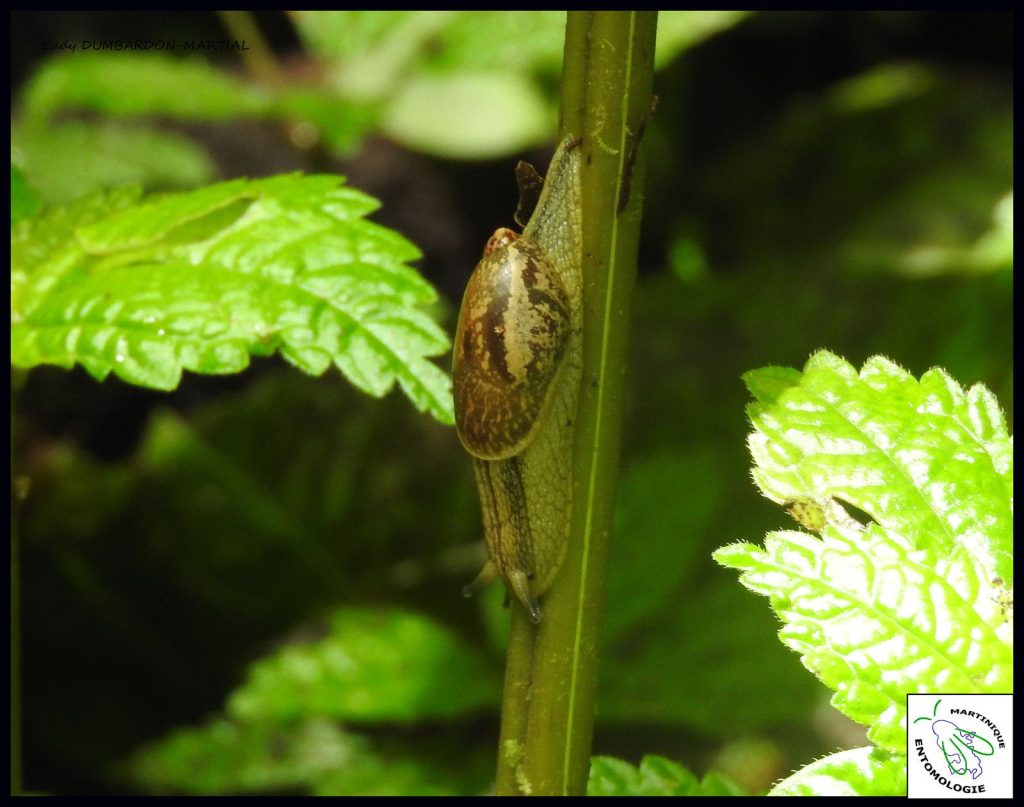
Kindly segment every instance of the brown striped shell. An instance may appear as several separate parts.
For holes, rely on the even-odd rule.
[[[516,456],[528,446],[544,418],[551,390],[567,345],[571,327],[569,299],[557,272],[540,248],[530,240],[516,237],[514,232],[505,228],[495,231],[469,281],[462,302],[454,346],[453,386],[457,432],[466,450],[476,457],[490,461]]]

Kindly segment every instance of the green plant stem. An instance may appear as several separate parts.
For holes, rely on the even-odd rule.
[[[583,301],[583,379],[574,433],[572,525],[568,553],[563,568],[544,599],[544,617],[539,626],[531,625],[523,609],[513,609],[504,697],[496,790],[499,795],[579,795],[585,793],[589,767],[597,677],[598,648],[602,621],[622,416],[631,293],[635,280],[643,182],[642,135],[650,111],[656,12],[569,12],[562,77],[560,136],[581,135],[584,161],[582,177]]]

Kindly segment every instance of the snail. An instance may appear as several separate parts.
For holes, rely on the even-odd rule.
[[[582,287],[580,233],[580,139],[568,137],[557,148],[534,210],[521,235],[502,227],[489,240],[464,292],[455,338],[453,376],[456,429],[461,443],[472,457],[480,498],[489,560],[476,580],[464,589],[466,595],[500,576],[535,624],[540,621],[539,597],[552,585],[567,551],[572,505],[570,472],[573,430],[581,369]]]

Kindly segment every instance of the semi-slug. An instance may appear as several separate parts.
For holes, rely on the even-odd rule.
[[[504,227],[493,234],[467,285],[460,312],[454,346],[453,385],[456,426],[461,443],[472,456],[480,496],[489,560],[476,580],[466,588],[466,594],[500,576],[536,624],[540,619],[539,597],[550,587],[566,555],[572,509],[571,466],[572,442],[581,370],[582,284],[580,226],[580,138],[567,137],[554,154],[537,204],[521,236]]]

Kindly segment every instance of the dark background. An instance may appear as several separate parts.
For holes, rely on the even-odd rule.
[[[117,766],[132,750],[178,726],[196,724],[218,711],[249,661],[271,651],[278,640],[338,602],[386,601],[426,609],[472,637],[482,629],[457,593],[471,570],[449,570],[408,591],[393,587],[382,570],[402,558],[430,559],[439,547],[471,544],[479,528],[469,470],[448,430],[418,415],[396,394],[379,403],[362,398],[331,375],[312,380],[271,358],[226,379],[190,376],[170,395],[131,387],[111,378],[99,384],[79,369],[38,368],[18,391],[15,465],[32,489],[22,508],[25,783],[30,790],[72,794],[138,792]],[[632,380],[622,470],[665,466],[650,524],[630,522],[618,546],[649,529],[695,529],[677,599],[715,601],[717,586],[739,588],[733,575],[713,566],[707,556],[716,546],[786,525],[785,517],[750,484],[741,372],[768,364],[798,366],[823,346],[857,364],[880,351],[917,375],[941,364],[965,385],[983,381],[1012,409],[1012,270],[985,275],[951,272],[915,279],[883,265],[866,272],[838,257],[852,230],[922,177],[969,157],[971,126],[989,109],[1012,109],[1012,13],[824,12],[757,14],[679,57],[655,77],[660,104],[651,129],[650,168],[634,319]],[[352,160],[331,162],[292,150],[271,124],[182,127],[208,146],[224,178],[299,169],[336,171],[383,202],[374,219],[405,234],[424,251],[420,269],[449,303],[447,326],[479,247],[516,206],[509,159],[468,163],[414,154],[372,135]],[[258,519],[188,450],[169,460],[144,447],[156,416],[180,419],[273,491],[296,482],[287,475],[297,454],[312,478],[344,462],[342,504],[302,514],[313,541],[298,547],[260,537]],[[630,722],[611,704],[600,717],[594,750],[636,760],[643,753],[663,753],[701,772],[721,762],[716,753],[738,737],[768,737],[778,777],[833,748],[843,734],[722,718],[720,726],[643,718]],[[198,12],[19,12],[12,14],[12,96],[45,57],[44,38],[226,38],[217,16]],[[918,60],[950,82],[894,111],[849,121],[810,116],[802,128],[790,116],[838,83],[878,65]],[[255,18],[282,60],[303,60],[297,38],[283,14],[260,11]],[[605,664],[617,668],[646,653],[636,636],[611,641]],[[694,278],[671,271],[673,247],[698,245],[701,269]],[[738,600],[769,635],[773,629],[766,600],[741,592]],[[808,727],[825,695],[811,682],[802,694]],[[495,725],[481,719],[468,743],[490,748]],[[711,688],[725,649],[711,648],[702,685]],[[811,678],[787,651],[780,650],[792,681]],[[912,216],[901,224],[908,239],[921,235]],[[542,166],[544,150],[524,156]],[[210,58],[233,66],[231,53]]]

